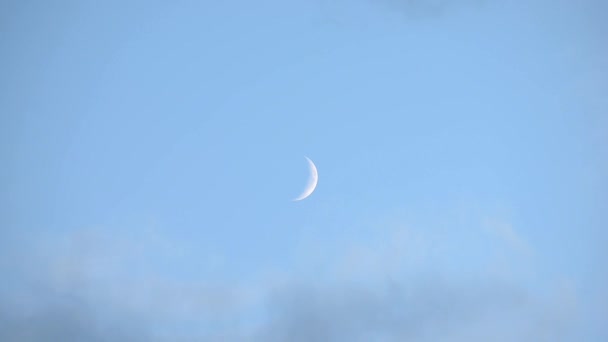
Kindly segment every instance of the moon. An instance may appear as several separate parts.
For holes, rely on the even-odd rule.
[[[317,185],[318,179],[318,174],[317,169],[314,163],[307,157],[305,157],[308,162],[310,175],[309,176],[308,182],[304,190],[299,196],[292,200],[293,201],[299,201],[304,199],[311,195],[314,191]]]

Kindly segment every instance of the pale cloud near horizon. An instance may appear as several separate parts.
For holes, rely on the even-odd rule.
[[[109,231],[99,228],[38,237],[15,244],[2,255],[25,265],[19,275],[3,268],[3,278],[13,278],[12,286],[0,298],[3,310],[0,316],[0,326],[6,327],[0,337],[9,338],[24,336],[27,323],[30,341],[41,341],[50,336],[64,339],[74,335],[93,340],[178,340],[193,336],[207,340],[279,341],[320,340],[332,341],[376,339],[382,341],[433,341],[447,338],[451,341],[486,340],[500,334],[504,341],[534,341],[543,336],[551,339],[566,333],[575,320],[576,293],[573,287],[562,288],[544,287],[549,296],[536,294],[518,277],[495,277],[482,265],[451,269],[450,259],[475,257],[453,255],[458,240],[424,227],[413,228],[397,223],[371,226],[374,231],[371,239],[345,235],[325,243],[334,249],[321,257],[321,263],[309,262],[318,252],[314,241],[302,248],[294,269],[283,269],[276,272],[260,270],[260,278],[236,282],[220,278],[197,267],[186,277],[171,270],[192,267],[191,244],[170,237],[158,230]],[[518,250],[521,240],[507,223],[500,223],[496,236]],[[483,226],[471,228],[469,233],[482,239],[471,245],[481,248],[487,238]]]

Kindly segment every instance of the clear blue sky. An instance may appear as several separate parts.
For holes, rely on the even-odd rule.
[[[608,252],[608,45],[607,4],[602,1],[407,1],[403,0],[187,1],[25,1],[0,2],[0,275],[0,339],[31,341],[227,341],[604,341],[608,339]],[[304,188],[308,176],[305,155],[316,163],[320,177],[316,191],[304,201],[291,202]]]

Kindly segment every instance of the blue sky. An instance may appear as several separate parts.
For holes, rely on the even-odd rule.
[[[0,115],[0,270],[6,282],[0,286],[0,337],[16,340],[316,341],[601,341],[607,339],[608,274],[605,270],[608,217],[608,100],[605,4],[601,1],[425,1],[378,0],[117,2],[50,1],[4,1],[1,5]],[[316,163],[320,178],[316,191],[304,201],[291,202],[304,188],[308,176],[305,155]]]

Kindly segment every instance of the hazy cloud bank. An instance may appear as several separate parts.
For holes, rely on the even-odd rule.
[[[11,280],[2,284],[0,296],[0,339],[21,341],[74,340],[99,341],[178,341],[182,340],[233,341],[438,341],[529,341],[565,339],[577,320],[577,300],[575,291],[568,287],[544,286],[541,292],[534,291],[517,277],[495,276],[484,263],[477,268],[452,269],[444,262],[453,257],[449,245],[457,241],[456,237],[435,235],[398,226],[374,227],[379,232],[375,239],[362,239],[346,235],[330,243],[334,248],[322,269],[307,263],[315,252],[313,244],[301,257],[300,266],[283,272],[277,279],[264,278],[229,282],[218,277],[203,276],[204,269],[196,270],[194,258],[206,258],[205,253],[191,254],[191,245],[174,240],[158,232],[120,233],[98,229],[18,239],[2,252],[2,258],[13,262],[2,264],[2,278]],[[499,238],[516,250],[524,242],[507,223],[493,223]],[[492,242],[481,226],[468,232],[481,237],[480,244]],[[171,271],[184,266],[192,270],[185,276]],[[462,235],[463,231],[455,229],[453,233]]]

